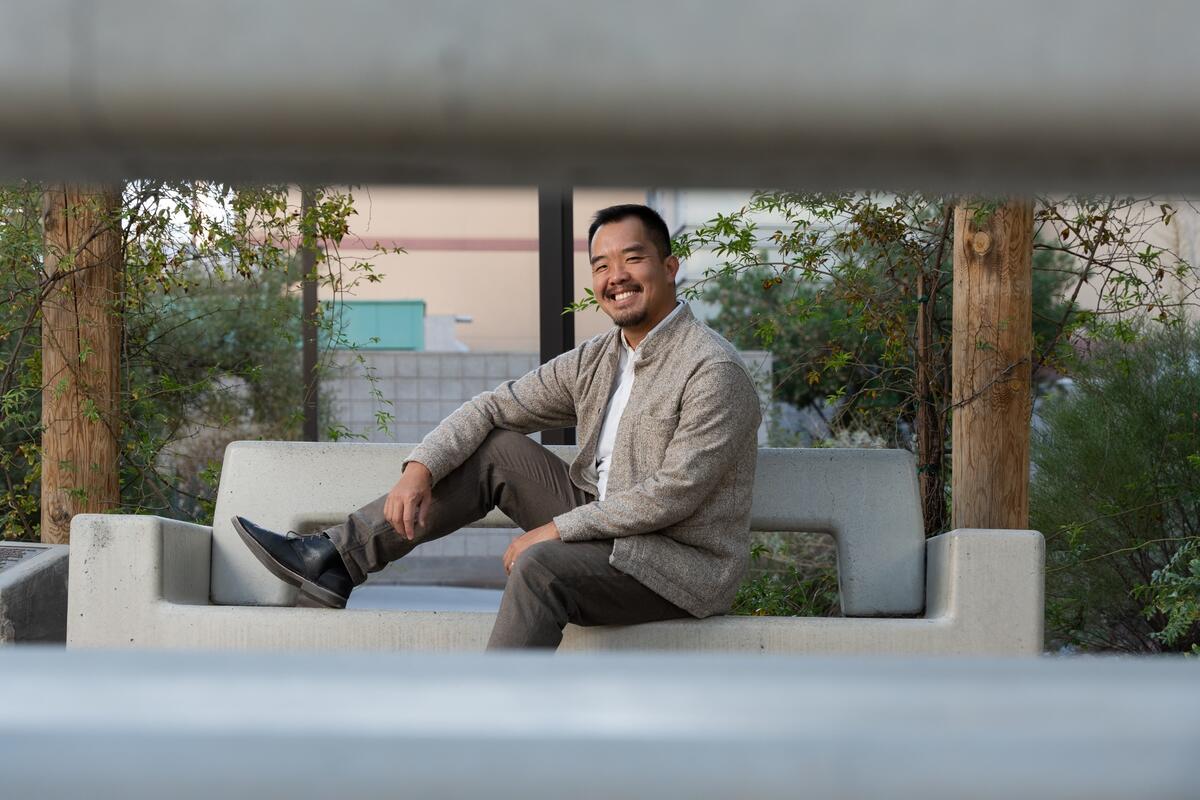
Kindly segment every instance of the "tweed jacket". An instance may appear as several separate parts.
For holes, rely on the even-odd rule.
[[[685,305],[638,347],[631,393],[617,430],[605,499],[584,504],[553,519],[564,542],[612,538],[611,564],[698,618],[728,611],[748,564],[750,510],[761,412],[757,393],[743,361],[728,342],[695,318]],[[524,433],[576,425],[580,446],[569,472],[573,484],[596,497],[594,456],[618,367],[621,330],[615,327],[521,377],[470,399],[427,436],[409,457],[429,468],[435,483],[467,459],[495,427]]]

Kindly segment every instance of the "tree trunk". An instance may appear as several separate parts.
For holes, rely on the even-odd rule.
[[[955,210],[953,328],[953,444],[952,511],[954,528],[1026,528],[1028,524],[1028,497],[1032,343],[1031,274],[1033,210],[1031,201],[1017,200],[998,205],[990,214],[976,213],[976,208],[961,205]]]
[[[944,211],[943,227],[931,269],[922,268],[917,280],[919,306],[916,325],[916,392],[917,404],[915,423],[919,469],[918,476],[926,536],[936,535],[944,529],[947,511],[944,455],[945,449],[945,417],[940,406],[947,394],[942,388],[942,379],[938,376],[934,360],[937,355],[933,346],[933,332],[937,326],[936,313],[946,239],[952,232],[953,205],[947,204]]]
[[[303,391],[302,404],[304,417],[303,426],[303,441],[319,442],[319,424],[318,323],[318,282],[316,272],[316,246],[305,246],[302,235],[301,249],[302,320],[301,318]],[[307,221],[315,201],[312,191],[306,187],[301,189],[301,219]]]
[[[120,191],[109,187],[58,185],[47,188],[44,197],[45,268],[51,285],[42,306],[42,358],[43,380],[42,413],[41,538],[43,542],[68,543],[70,520],[74,514],[106,511],[119,503],[118,470],[119,429],[117,420],[119,380],[120,317],[115,308],[119,290],[118,272],[121,261]]]

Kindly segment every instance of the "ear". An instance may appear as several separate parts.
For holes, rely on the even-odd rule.
[[[664,265],[673,284],[676,278],[677,273],[680,267],[679,259],[674,255],[669,255],[664,261]]]

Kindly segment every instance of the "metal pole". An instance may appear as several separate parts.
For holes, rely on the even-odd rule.
[[[315,245],[306,246],[302,241],[300,254],[302,275],[302,371],[304,384],[303,397],[304,422],[303,427],[303,440],[308,441],[319,441],[318,418],[318,382],[317,365],[318,361],[316,252]],[[301,218],[306,220],[314,204],[311,190],[302,188],[301,199]]]
[[[539,187],[538,194],[539,235],[539,283],[540,361],[545,363],[574,347],[574,322],[572,314],[563,314],[563,308],[573,301],[573,264],[574,246],[572,189]],[[575,444],[575,428],[543,431],[542,444]]]

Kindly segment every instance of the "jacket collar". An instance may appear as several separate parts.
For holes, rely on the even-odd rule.
[[[639,362],[646,362],[661,352],[670,352],[673,348],[673,344],[679,336],[695,319],[687,302],[683,300],[676,309],[647,335],[639,345],[636,351]],[[614,326],[613,355],[618,354],[625,345],[623,334],[619,327]]]

